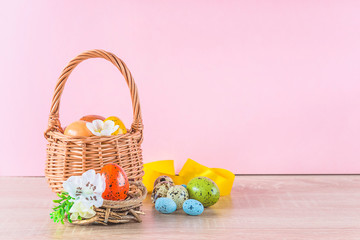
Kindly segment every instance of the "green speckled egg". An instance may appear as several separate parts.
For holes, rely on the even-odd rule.
[[[161,182],[168,181],[166,182],[170,182],[174,184],[174,183],[171,177],[164,175],[159,177],[155,180],[154,185],[154,187]]]
[[[218,187],[215,182],[214,183],[211,179],[204,177],[196,177],[189,181],[187,185],[187,189],[189,194],[189,198],[192,199],[198,200],[202,203],[204,207],[208,207],[213,205],[219,200],[220,196],[220,192]]]
[[[177,205],[177,209],[181,209],[183,207],[183,203],[188,199],[189,199],[189,195],[187,189],[181,185],[171,186],[167,193],[167,198],[169,198],[173,200],[176,204]]]
[[[165,181],[157,184],[153,190],[152,193],[151,197],[152,203],[155,203],[158,198],[163,197],[167,197],[167,193],[170,187],[174,185],[172,182],[169,182]]]

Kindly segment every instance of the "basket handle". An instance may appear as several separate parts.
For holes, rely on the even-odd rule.
[[[123,61],[111,53],[103,50],[91,50],[82,53],[70,61],[64,69],[61,74],[58,80],[57,84],[55,88],[50,111],[48,124],[48,128],[45,133],[45,137],[49,131],[56,130],[61,130],[61,125],[59,119],[59,109],[61,96],[64,89],[65,84],[69,76],[78,64],[87,59],[94,58],[102,58],[107,60],[114,64],[117,67],[124,77],[126,81],[130,91],[132,101],[133,113],[133,122],[131,128],[134,131],[138,130],[142,133],[143,126],[142,121],[140,106],[140,104],[137,87],[131,74],[131,73]]]

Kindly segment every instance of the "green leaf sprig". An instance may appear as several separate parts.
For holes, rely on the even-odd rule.
[[[70,215],[69,211],[74,203],[74,202],[69,201],[74,199],[66,192],[62,192],[60,195],[58,192],[57,196],[61,199],[53,200],[53,202],[59,204],[53,208],[54,211],[50,213],[51,220],[52,218],[55,223],[61,222],[63,224],[64,224],[64,220],[66,216],[68,220],[71,224],[72,222],[71,218],[70,220]],[[80,219],[78,220],[81,220],[81,216]]]

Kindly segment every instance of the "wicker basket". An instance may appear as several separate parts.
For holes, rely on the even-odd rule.
[[[114,201],[104,200],[103,205],[99,208],[95,208],[96,215],[90,219],[86,219],[82,220],[72,221],[72,224],[77,225],[102,224],[106,225],[109,223],[116,224],[120,223],[137,222],[142,222],[140,215],[144,214],[140,209],[142,202],[146,197],[147,191],[144,185],[140,182],[136,182],[134,183],[130,182],[130,187],[137,190],[128,196],[128,198],[123,201]]]
[[[48,141],[47,148],[47,158],[45,171],[45,175],[49,185],[54,192],[62,192],[62,182],[74,175],[80,175],[87,170],[92,169],[99,173],[103,166],[109,163],[115,163],[121,166],[127,175],[129,181],[136,182],[142,180],[143,172],[142,152],[141,147],[143,136],[142,132],[143,128],[138,93],[136,85],[130,72],[124,62],[113,54],[102,50],[92,50],[83,53],[72,60],[65,68],[60,76],[54,92],[48,124],[48,128],[45,133],[45,137]],[[59,119],[59,111],[60,99],[66,82],[70,74],[79,63],[90,58],[103,58],[111,62],[117,67],[124,77],[130,90],[132,100],[133,112],[133,122],[131,127],[126,134],[110,136],[74,137],[64,135]],[[134,190],[133,186],[130,190],[131,195]]]

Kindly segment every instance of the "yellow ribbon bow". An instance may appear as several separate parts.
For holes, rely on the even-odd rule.
[[[198,163],[193,160],[188,159],[181,170],[178,175],[175,175],[174,160],[167,160],[157,161],[149,163],[144,164],[144,168],[145,174],[143,178],[143,182],[149,192],[153,190],[155,180],[160,176],[165,175],[171,177],[176,185],[187,184],[192,178],[201,176],[210,178],[216,183],[220,190],[220,195],[223,196],[230,194],[235,177],[233,173],[225,169],[217,168],[209,168]]]

